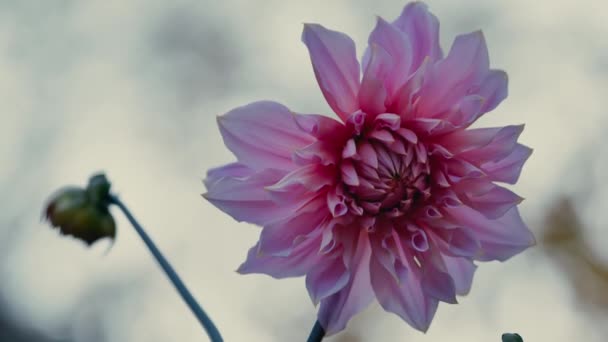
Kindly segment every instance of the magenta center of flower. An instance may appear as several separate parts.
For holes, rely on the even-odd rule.
[[[392,114],[381,114],[368,124],[362,123],[358,129],[356,118],[353,118],[354,126],[354,133],[352,138],[348,140],[342,152],[342,158],[340,168],[343,187],[336,190],[334,216],[340,216],[348,212],[357,216],[371,216],[384,215],[388,217],[399,217],[424,203],[431,196],[430,185],[430,165],[426,147],[418,138],[414,132],[400,126],[399,116]]]

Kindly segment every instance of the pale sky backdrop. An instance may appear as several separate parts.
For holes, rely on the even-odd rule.
[[[304,341],[315,319],[315,310],[305,290],[303,278],[278,281],[263,275],[239,276],[235,271],[260,231],[257,227],[238,223],[203,200],[200,195],[205,191],[201,181],[207,169],[233,160],[217,131],[216,116],[245,103],[263,99],[276,100],[299,112],[331,113],[317,86],[306,50],[300,39],[303,22],[316,22],[347,33],[356,41],[360,56],[377,14],[392,21],[399,14],[406,1],[320,0],[297,1],[125,0],[0,0],[0,301],[0,308],[10,314],[15,324],[54,337],[57,341],[122,342],[204,341],[208,339],[120,213],[115,212],[120,230],[113,248],[102,242],[89,251],[82,243],[59,236],[39,220],[44,200],[54,189],[67,184],[83,184],[94,171],[105,170],[116,191],[145,226],[216,323],[227,341]],[[608,3],[600,0],[525,0],[475,1],[429,0],[429,7],[440,18],[444,52],[456,34],[482,29],[488,43],[492,67],[508,71],[510,96],[497,110],[485,116],[480,125],[527,124],[520,141],[535,149],[515,190],[526,199],[521,208],[526,221],[536,233],[546,208],[558,195],[584,191],[581,184],[590,184],[596,190],[583,209],[598,253],[608,261],[608,194],[604,183],[608,168],[606,136],[608,113]],[[349,323],[348,330],[328,342],[356,334],[363,341],[499,341],[502,332],[517,331],[528,341],[602,341],[607,333],[605,325],[582,314],[559,270],[536,248],[506,262],[480,265],[471,293],[456,305],[442,304],[427,335],[415,331],[396,316],[382,311],[376,303]]]

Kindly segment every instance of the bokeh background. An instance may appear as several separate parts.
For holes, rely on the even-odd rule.
[[[299,39],[303,22],[317,22],[352,35],[360,55],[377,15],[394,20],[406,1],[320,0],[315,1],[107,0],[0,0],[0,342],[208,341],[203,332],[122,216],[118,214],[119,234],[114,246],[105,241],[89,249],[74,239],[61,237],[39,220],[45,198],[61,185],[83,184],[94,171],[106,171],[116,191],[146,227],[214,319],[228,341],[302,341],[315,321],[315,310],[306,293],[303,278],[277,281],[263,275],[239,276],[235,271],[260,231],[256,227],[237,223],[201,199],[205,170],[232,160],[220,139],[214,118],[232,108],[259,99],[279,100],[295,111],[330,113],[315,82],[306,49]],[[440,18],[443,49],[447,51],[455,34],[483,29],[488,43],[493,66],[509,72],[510,96],[498,109],[484,117],[478,125],[527,124],[521,141],[535,149],[515,190],[527,199],[521,206],[523,215],[540,244],[506,263],[488,263],[478,269],[471,293],[456,305],[442,304],[427,335],[415,331],[393,315],[383,313],[377,303],[351,321],[347,330],[328,341],[499,341],[502,332],[517,331],[528,341],[604,341],[608,330],[608,190],[605,179],[608,172],[608,110],[608,5],[603,1],[538,0],[482,1],[428,0],[431,10]]]

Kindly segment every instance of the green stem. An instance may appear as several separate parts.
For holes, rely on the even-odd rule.
[[[189,291],[178,275],[142,227],[133,216],[128,209],[116,196],[110,195],[110,203],[114,204],[119,207],[133,226],[150,251],[167,276],[188,306],[204,328],[209,337],[212,342],[224,342],[220,333],[212,321]]]
[[[322,341],[325,335],[325,332],[319,321],[316,321],[315,325],[314,325],[310,334],[307,340],[307,342],[318,342]]]

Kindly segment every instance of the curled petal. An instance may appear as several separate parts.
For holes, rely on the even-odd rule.
[[[238,161],[256,170],[271,168],[286,170],[291,170],[295,166],[291,159],[292,152],[313,142],[313,138],[299,129],[296,124],[289,109],[278,103],[267,101],[261,101],[234,109],[218,118],[218,124],[225,144],[236,156]]]
[[[357,60],[354,42],[345,34],[335,31],[329,30],[318,24],[305,24],[301,39],[308,48],[313,66],[314,72],[320,87],[328,103],[335,113],[345,121],[351,113],[358,109],[357,95],[359,90],[359,64]]]

